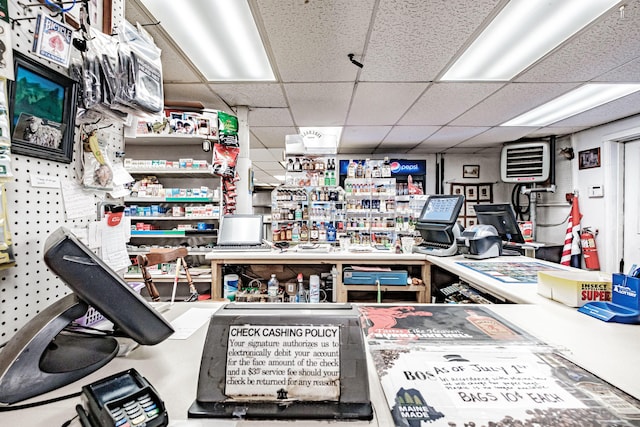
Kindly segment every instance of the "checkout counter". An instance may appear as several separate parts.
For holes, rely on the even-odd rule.
[[[557,349],[569,359],[599,377],[640,400],[640,372],[634,362],[640,352],[640,329],[635,325],[605,323],[579,313],[574,309],[546,299],[539,304],[505,304],[485,306],[489,310]],[[290,425],[295,421],[224,419],[189,419],[186,415],[196,396],[200,363],[208,328],[207,320],[194,333],[183,339],[169,339],[155,346],[138,347],[125,357],[118,357],[104,367],[89,376],[57,390],[24,402],[39,401],[78,392],[82,386],[123,370],[134,368],[149,380],[165,403],[171,426],[256,426],[265,427]],[[38,407],[9,412],[0,412],[0,424],[5,425],[27,425],[31,427],[47,427],[61,424],[75,416],[74,406],[80,402],[78,397]],[[367,372],[373,415],[373,420],[324,421],[304,420],[304,426],[343,425],[352,427],[365,426],[375,426],[386,427],[394,425],[371,354],[367,351]],[[179,330],[189,327],[180,321],[180,316],[192,310],[212,313],[221,307],[223,303],[201,302],[196,304],[190,303],[176,303],[165,315]],[[80,424],[75,420],[70,427],[76,427]]]

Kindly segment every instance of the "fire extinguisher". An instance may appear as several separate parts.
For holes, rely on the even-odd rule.
[[[586,227],[582,229],[580,236],[581,246],[586,268],[590,270],[600,270],[599,258],[598,257],[598,252],[595,240],[595,235],[590,228]]]

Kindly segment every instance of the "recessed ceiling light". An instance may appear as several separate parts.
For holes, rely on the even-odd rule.
[[[631,94],[640,90],[640,84],[615,84],[594,83],[584,85],[553,100],[502,124],[499,126],[546,126],[577,114]]]
[[[543,1],[525,0],[511,0],[507,4],[442,77],[442,81],[508,81],[616,5],[621,2],[617,0],[547,0]]]
[[[208,81],[274,81],[275,78],[254,19],[247,0],[210,0],[205,2],[197,0],[139,0],[155,18]]]

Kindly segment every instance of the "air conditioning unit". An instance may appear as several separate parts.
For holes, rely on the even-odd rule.
[[[508,183],[545,182],[549,177],[551,160],[549,142],[528,142],[526,143],[519,143],[507,144],[502,148],[501,155],[501,180]]]

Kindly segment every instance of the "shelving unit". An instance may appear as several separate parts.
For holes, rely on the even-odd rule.
[[[286,158],[287,170],[284,185],[278,187],[272,191],[271,204],[271,237],[273,241],[286,241],[292,243],[337,243],[337,233],[344,231],[344,190],[336,184],[337,180],[336,161],[335,157],[318,155],[294,155]]]
[[[207,141],[213,138],[200,135],[175,134],[148,134],[125,137],[125,169],[138,181],[150,176],[158,182],[136,192],[123,200],[132,223],[132,232],[129,254],[139,253],[154,247],[165,247],[188,246],[190,254],[201,254],[205,249],[216,241],[221,208],[220,178],[213,174],[211,166],[211,153],[205,150]]]
[[[390,247],[395,241],[397,229],[396,202],[396,183],[394,178],[346,178],[345,183],[345,190],[346,210],[345,229],[351,237],[352,243],[365,245],[376,244],[383,244]]]

